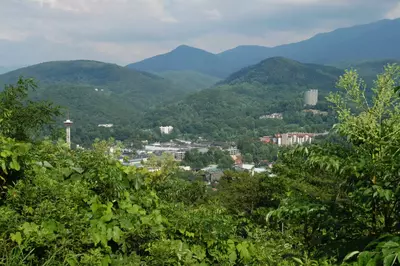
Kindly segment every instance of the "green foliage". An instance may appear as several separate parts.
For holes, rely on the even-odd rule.
[[[0,93],[0,121],[1,123],[0,134],[19,140],[27,141],[33,137],[37,137],[39,132],[46,126],[53,122],[56,116],[60,115],[60,108],[53,105],[52,103],[44,101],[35,102],[28,100],[28,92],[37,88],[36,84],[33,80],[20,78],[15,85],[6,86],[5,90]]]
[[[254,163],[258,165],[268,162],[271,162],[276,160],[278,152],[278,146],[275,144],[262,144],[257,138],[256,140],[246,137],[248,138],[243,138],[239,139],[238,143],[238,147],[242,154],[244,154],[244,158],[243,158],[246,163]]]
[[[221,83],[230,84],[241,83],[246,82],[253,83],[255,82],[267,85],[279,85],[284,84],[288,86],[300,87],[305,86],[312,88],[315,86],[326,89],[334,87],[334,83],[338,76],[339,76],[344,72],[341,70],[333,67],[311,64],[305,64],[281,57],[273,57],[264,60],[257,64],[243,69],[231,75]]]
[[[252,214],[257,210],[275,208],[279,206],[283,194],[284,196],[286,189],[286,185],[283,180],[273,177],[268,177],[267,175],[259,174],[252,176],[245,172],[239,172],[227,171],[221,179],[217,188],[219,189],[218,197],[224,207],[225,207],[231,212],[235,214]]]
[[[228,152],[219,149],[215,149],[211,148],[206,153],[202,153],[196,149],[186,152],[184,159],[182,162],[183,165],[186,165],[196,169],[206,167],[212,164],[216,164],[221,169],[228,169],[232,167],[234,162]]]

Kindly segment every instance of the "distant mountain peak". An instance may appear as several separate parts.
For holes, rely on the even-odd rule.
[[[199,49],[188,45],[183,44],[181,45],[180,45],[173,50],[177,50],[190,49]]]
[[[181,45],[175,48],[175,49],[170,52],[173,53],[196,53],[213,54],[209,52],[199,48],[186,45]]]

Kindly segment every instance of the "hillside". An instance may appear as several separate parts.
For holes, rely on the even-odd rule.
[[[281,57],[274,57],[264,60],[257,64],[243,69],[231,75],[220,84],[234,84],[246,82],[248,83],[252,83],[256,82],[265,85],[281,85],[283,84],[287,86],[307,86],[311,88],[315,86],[323,88],[333,87],[338,76],[339,76],[344,72],[341,70],[333,67],[311,64],[305,64],[292,60]]]
[[[229,61],[223,59],[216,55],[203,50],[183,45],[182,45],[168,53],[156,56],[127,66],[128,68],[151,72],[180,71],[194,71],[215,77],[223,78],[237,69],[230,67]]]
[[[111,64],[93,61],[64,61],[44,63],[16,70],[0,76],[0,84],[13,84],[19,76],[32,77],[39,81],[39,89],[30,95],[36,99],[47,99],[67,108],[71,112],[71,117],[75,122],[75,128],[83,129],[81,135],[85,135],[88,128],[92,128],[99,123],[113,123],[119,128],[131,128],[140,115],[148,108],[168,101],[184,94],[185,90],[179,88],[170,81],[155,75],[126,68]]]
[[[338,29],[331,32],[323,33],[318,34],[310,39],[299,42],[272,47],[267,47],[251,45],[245,45],[234,48],[218,54],[213,54],[199,49],[186,46],[181,46],[174,50],[168,53],[150,58],[137,63],[131,64],[128,67],[145,71],[151,71],[160,72],[174,70],[191,70],[218,77],[225,78],[230,74],[245,67],[256,64],[265,59],[279,56],[296,60],[301,62],[330,65],[346,62],[355,62],[363,60],[380,60],[385,58],[400,59],[400,34],[394,34],[400,31],[400,19],[394,20],[383,20],[373,23]]]
[[[168,80],[169,80],[178,87],[185,89],[187,91],[196,91],[208,88],[214,85],[221,80],[219,78],[193,71],[167,71],[165,72],[156,73],[160,76],[163,77]]]
[[[188,96],[182,101],[172,104],[158,107],[148,113],[139,125],[143,128],[150,128],[155,129],[161,125],[173,125],[178,133],[194,136],[201,135],[207,138],[224,139],[234,139],[240,136],[257,136],[279,132],[296,130],[313,131],[322,131],[334,122],[328,117],[316,117],[300,112],[303,108],[303,93],[310,88],[319,89],[321,94],[320,99],[334,88],[338,76],[344,72],[336,68],[310,64],[304,64],[288,59],[278,57],[268,59],[254,66],[246,68],[232,75],[217,86]],[[260,116],[275,112],[284,112],[284,120],[259,119]],[[322,101],[318,107],[326,110],[327,106]]]

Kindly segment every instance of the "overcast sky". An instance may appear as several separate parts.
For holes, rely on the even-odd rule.
[[[214,52],[218,52],[245,44],[253,44],[271,46],[304,40],[320,32],[330,31],[337,28],[367,23],[386,18],[400,18],[400,0],[0,0],[0,66],[26,65],[52,60],[91,59],[116,63],[124,65],[158,54],[167,52],[182,43]]]

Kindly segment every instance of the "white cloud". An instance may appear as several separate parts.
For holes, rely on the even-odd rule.
[[[147,0],[0,0],[0,50],[1,64],[11,65],[58,59],[70,59],[85,58],[103,60],[125,64],[167,51],[183,43],[216,52],[242,44],[255,44],[271,46],[301,40],[321,31],[326,31],[345,26],[374,21],[385,17],[392,18],[400,16],[400,6],[396,0],[318,0]],[[35,47],[35,54],[31,56],[32,47]]]
[[[208,10],[204,11],[205,14],[207,19],[212,20],[220,20],[222,19],[222,15],[219,10],[215,9],[211,9],[213,10]]]
[[[397,6],[396,6],[386,14],[386,18],[391,19],[400,18],[400,3],[398,3]]]

